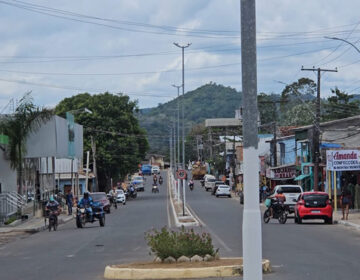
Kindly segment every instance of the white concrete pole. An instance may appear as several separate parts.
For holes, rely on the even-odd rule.
[[[183,216],[185,216],[185,208],[186,204],[185,187],[186,182],[184,178],[183,180]]]
[[[180,198],[180,186],[181,182],[180,179],[177,179],[177,199],[179,202]]]
[[[242,83],[243,105],[244,110],[243,119],[244,155],[244,195],[243,234],[243,247],[244,269],[243,280],[262,280],[262,243],[261,214],[259,204],[259,174],[258,151],[258,135],[257,118],[258,114],[257,103],[257,75],[256,52],[256,23],[255,0],[241,0],[241,45],[242,67]]]

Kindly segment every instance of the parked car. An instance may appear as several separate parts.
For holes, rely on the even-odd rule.
[[[124,206],[126,203],[126,197],[124,191],[120,189],[116,190],[117,192],[117,203],[122,203]]]
[[[227,185],[222,184],[224,185],[220,185],[217,187],[216,194],[215,192],[216,197],[223,196],[231,197],[230,189],[231,188]]]
[[[205,185],[205,189],[206,191],[211,190],[214,188],[216,180],[214,176],[208,174],[204,176]]]
[[[160,174],[160,167],[158,166],[152,166],[151,170],[151,174]]]
[[[144,191],[144,181],[142,176],[134,176],[132,179],[131,185],[132,184],[134,186],[137,191]]]
[[[294,202],[294,199],[297,200],[299,196],[299,195],[303,193],[302,187],[298,185],[276,185],[274,188],[273,192],[270,197],[275,197],[276,194],[280,188],[285,196],[286,200],[284,204],[287,206],[289,213],[294,213],[294,210],[296,202]]]
[[[103,210],[107,213],[109,214],[111,211],[110,209],[111,205],[109,200],[105,192],[94,192],[96,193],[91,193],[90,195],[92,198],[94,202],[100,202],[103,207]]]
[[[147,175],[151,175],[152,171],[152,166],[150,165],[142,165],[141,170],[143,176]]]
[[[303,192],[296,201],[295,210],[295,223],[301,224],[303,219],[323,219],[325,223],[329,224],[333,224],[333,209],[327,193],[323,192]]]
[[[219,185],[223,185],[226,184],[222,181],[215,181],[215,183],[211,193],[212,195],[216,195],[215,194]]]

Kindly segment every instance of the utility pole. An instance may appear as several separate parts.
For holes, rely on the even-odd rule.
[[[178,85],[173,84],[172,86],[176,88],[177,88],[177,154],[178,158],[177,162],[179,165],[180,161],[180,120],[179,116],[180,112],[180,107],[179,103],[180,99],[179,95],[179,91],[182,86],[183,85],[176,86]],[[176,166],[175,168],[177,171],[178,167],[178,166]]]
[[[182,49],[182,153],[183,151],[182,158],[182,167],[185,171],[185,129],[184,110],[184,95],[185,89],[184,70],[184,49],[190,46],[192,44],[190,43],[189,43],[186,45],[181,46],[180,44],[176,43],[174,43],[174,45]],[[185,205],[185,179],[183,179],[183,205]],[[184,213],[183,213],[184,215],[186,214]]]
[[[170,127],[169,140],[169,147],[170,145],[169,150],[170,166],[170,171],[172,168],[173,164],[172,160],[173,162],[172,151],[172,127]]]
[[[97,174],[96,159],[96,146],[95,142],[93,138],[93,136],[91,136],[91,146],[92,150],[93,164],[93,171],[95,178],[95,184],[96,186],[95,191],[99,191],[98,178]],[[94,187],[93,190],[94,192]]]
[[[261,215],[259,203],[259,173],[258,150],[258,119],[257,96],[257,73],[256,50],[256,17],[255,0],[241,0],[241,48],[243,105],[244,111],[243,117],[244,161],[244,194],[245,198],[243,216],[243,224],[242,228],[243,234],[243,262],[244,266],[243,275],[244,280],[262,280],[262,242]]]
[[[313,148],[314,174],[314,191],[318,191],[319,173],[319,167],[320,147],[320,100],[321,102],[320,93],[321,88],[320,86],[321,76],[321,72],[337,72],[337,69],[330,69],[314,68],[316,67],[310,68],[306,68],[302,67],[301,70],[304,71],[316,71],[317,73],[317,90],[316,107],[315,122],[313,128]]]

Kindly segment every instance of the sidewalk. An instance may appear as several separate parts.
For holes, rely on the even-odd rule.
[[[45,226],[45,222],[43,216],[42,218],[32,217],[27,221],[20,223],[22,222],[16,222],[17,224],[16,225],[2,226],[0,228],[0,233],[21,232],[33,233],[45,230],[47,227]],[[73,215],[60,214],[58,218],[58,225],[63,224],[73,219]]]
[[[348,216],[348,220],[341,220],[342,216],[342,212],[340,211],[334,212],[333,217],[334,223],[336,223],[344,225],[349,226],[355,229],[360,230],[360,211],[351,211],[351,209]]]

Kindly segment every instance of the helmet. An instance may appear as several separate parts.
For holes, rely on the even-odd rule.
[[[277,191],[278,194],[282,194],[283,192],[283,191],[280,187]]]
[[[50,201],[53,202],[55,201],[54,196],[52,194],[50,197]]]
[[[89,197],[89,193],[88,192],[84,192],[83,197],[86,199],[90,198]]]

